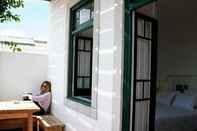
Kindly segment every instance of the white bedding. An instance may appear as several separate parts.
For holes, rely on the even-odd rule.
[[[155,125],[156,131],[197,131],[197,111],[193,111],[181,108],[169,106],[164,104],[157,103],[156,112],[156,121]]]

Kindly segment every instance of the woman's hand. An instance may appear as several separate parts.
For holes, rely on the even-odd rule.
[[[22,96],[22,99],[25,100],[32,100],[32,95],[28,94],[26,94]]]
[[[33,95],[29,94],[28,95],[29,100],[32,100],[32,96]]]
[[[28,96],[23,96],[22,99],[25,100],[29,100]]]

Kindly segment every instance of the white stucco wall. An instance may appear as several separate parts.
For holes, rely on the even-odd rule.
[[[38,93],[41,82],[47,79],[48,69],[48,59],[47,55],[32,54],[22,53],[18,53],[0,52],[0,100],[6,100],[21,99],[22,94],[25,92],[29,92]]]
[[[120,0],[95,0],[95,4],[98,9],[95,12],[96,18],[95,18],[98,22],[95,30],[98,35],[97,37],[99,55],[98,58],[98,67],[97,102],[97,106],[96,111],[97,117],[96,119],[83,114],[69,107],[65,104],[67,85],[68,51],[68,43],[69,21],[69,7],[78,1],[76,0],[52,0],[50,3],[50,30],[49,53],[49,71],[48,78],[52,81],[53,85],[52,94],[53,94],[52,105],[52,113],[64,122],[66,126],[66,131],[120,131],[121,115],[121,95],[122,57],[122,19],[122,10],[123,2]]]

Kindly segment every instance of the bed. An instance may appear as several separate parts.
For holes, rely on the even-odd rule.
[[[159,103],[157,103],[156,112],[156,116],[155,127],[156,131],[197,131],[197,111],[194,110],[194,111],[181,108],[177,107],[169,106],[165,104]]]
[[[168,86],[170,85],[171,86],[167,93],[157,96],[156,110],[155,127],[155,131],[197,131],[197,93],[196,89],[197,81],[197,76],[191,75],[172,75],[168,76]],[[190,90],[189,92],[188,90],[188,86]],[[179,86],[183,85],[182,86],[182,87]],[[195,90],[192,89],[196,88],[195,89]],[[185,90],[187,91],[182,91]]]

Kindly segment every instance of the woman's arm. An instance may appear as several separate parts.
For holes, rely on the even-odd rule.
[[[37,95],[39,96],[34,95],[36,96],[32,95],[32,100],[38,102],[44,101],[46,96],[46,94],[41,94],[43,95]]]
[[[32,100],[35,102],[36,102],[46,111],[47,111],[51,102],[51,95],[49,92],[38,96],[32,96]]]

